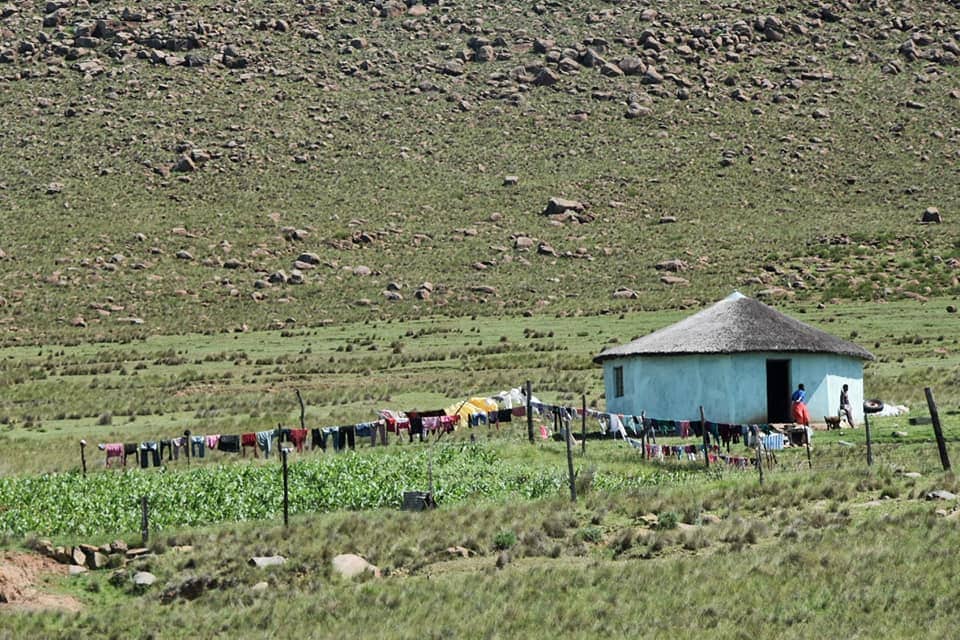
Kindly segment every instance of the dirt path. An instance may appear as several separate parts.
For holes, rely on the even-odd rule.
[[[66,575],[69,568],[48,558],[34,554],[9,551],[0,553],[0,613],[11,611],[59,609],[78,613],[82,608],[80,601],[71,596],[47,593],[39,588],[46,577]]]

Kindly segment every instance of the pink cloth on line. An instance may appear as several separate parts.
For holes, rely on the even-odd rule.
[[[219,443],[220,435],[219,434],[215,435],[207,435],[205,442],[207,449],[216,449]]]
[[[123,455],[124,448],[122,443],[112,443],[110,444],[106,444],[104,448],[106,452],[106,457],[109,458],[118,457],[122,457]]]

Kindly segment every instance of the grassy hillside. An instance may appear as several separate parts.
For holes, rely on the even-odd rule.
[[[0,326],[4,343],[40,342],[52,337],[86,340],[136,335],[433,315],[570,314],[679,307],[712,302],[738,286],[747,293],[814,301],[869,300],[957,293],[958,109],[956,10],[951,2],[798,4],[594,2],[489,5],[449,2],[410,7],[395,2],[311,4],[249,1],[158,4],[127,11],[124,3],[22,2],[4,8],[0,22],[0,107],[6,123],[0,141]],[[579,201],[585,209],[547,217],[542,213],[552,196]],[[928,206],[940,208],[945,224],[922,226],[916,223]]]

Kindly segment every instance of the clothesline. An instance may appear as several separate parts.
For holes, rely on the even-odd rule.
[[[355,448],[357,438],[370,437],[370,446],[388,445],[388,432],[401,437],[401,432],[406,431],[410,442],[417,435],[422,442],[430,434],[436,434],[437,439],[461,426],[472,428],[484,425],[497,428],[518,418],[527,417],[527,408],[540,417],[557,415],[561,420],[570,422],[574,417],[597,419],[601,433],[628,439],[628,433],[636,437],[648,436],[654,444],[656,436],[703,437],[703,426],[714,442],[735,443],[743,437],[747,443],[754,427],[766,434],[774,433],[770,425],[736,425],[722,423],[648,418],[644,415],[619,414],[586,408],[544,403],[531,396],[529,401],[522,389],[517,388],[488,397],[474,396],[441,409],[400,411],[391,409],[379,409],[375,420],[346,425],[293,429],[279,426],[275,429],[232,435],[191,435],[188,430],[182,437],[150,440],[132,443],[111,443],[98,445],[106,454],[105,464],[108,468],[114,460],[125,467],[128,456],[134,455],[141,467],[160,466],[166,453],[167,463],[182,458],[204,458],[208,452],[239,453],[244,456],[249,447],[256,458],[261,451],[265,458],[269,457],[275,440],[292,443],[299,453],[306,447],[308,435],[310,448],[326,451],[331,440],[333,451],[338,452]],[[771,440],[766,447],[771,450],[783,448],[783,439],[781,434],[778,440]],[[547,437],[541,426],[541,437]]]

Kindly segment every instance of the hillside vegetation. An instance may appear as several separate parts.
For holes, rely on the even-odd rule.
[[[769,299],[874,300],[958,293],[955,203],[960,202],[957,58],[959,23],[956,2],[604,2],[524,3],[273,2],[152,3],[135,9],[121,2],[17,2],[0,9],[0,177],[0,323],[4,343],[105,339],[127,336],[440,315],[561,314],[686,307],[715,301],[735,287]],[[944,224],[918,225],[927,207],[939,208]]]

